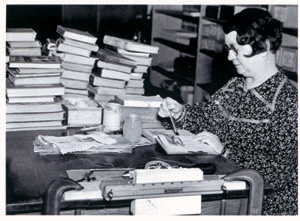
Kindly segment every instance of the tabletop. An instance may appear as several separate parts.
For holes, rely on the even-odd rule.
[[[110,153],[88,154],[80,154],[50,155],[42,156],[33,152],[33,142],[36,136],[43,135],[60,136],[66,134],[65,130],[59,131],[30,131],[8,132],[6,134],[6,199],[8,212],[12,209],[24,204],[28,206],[32,202],[42,203],[42,198],[48,185],[54,180],[67,176],[66,170],[77,169],[117,168],[142,168],[148,162],[154,160],[161,160],[173,165],[193,166],[193,164],[206,163],[212,163],[216,165],[216,170],[215,174],[226,174],[241,168],[233,162],[221,156],[209,155],[167,155],[159,145],[149,145],[137,147],[130,153]]]

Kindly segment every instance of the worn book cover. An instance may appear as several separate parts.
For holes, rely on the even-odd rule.
[[[58,25],[57,28],[56,32],[65,38],[68,38],[80,41],[86,42],[91,44],[95,44],[97,40],[97,38],[91,34],[89,32],[76,29],[71,28]]]
[[[61,68],[61,62],[60,58],[53,56],[11,56],[10,58],[9,67],[12,68]]]

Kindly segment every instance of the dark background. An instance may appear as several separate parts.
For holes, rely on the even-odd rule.
[[[97,44],[101,47],[103,36],[106,34],[131,39],[139,33],[140,38],[139,40],[144,43],[150,43],[151,39],[151,14],[147,15],[147,5],[7,5],[7,28],[31,28],[37,32],[37,39],[44,43],[47,38],[57,39],[59,36],[56,32],[57,25],[61,25],[89,32],[98,38]]]

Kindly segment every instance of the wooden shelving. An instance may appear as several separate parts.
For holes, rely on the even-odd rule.
[[[187,15],[185,15],[183,11],[177,10],[168,10],[158,9],[154,11],[157,13],[164,14],[170,16],[181,19],[185,19],[184,20],[196,23],[198,23],[199,19],[199,17],[195,17]]]
[[[154,38],[154,40],[160,43],[172,48],[180,51],[187,54],[194,56],[196,55],[196,47],[192,47],[192,45],[190,46],[184,45],[176,42],[170,41],[166,39],[162,38]]]
[[[194,79],[184,76],[174,72],[171,72],[160,66],[153,66],[152,69],[160,73],[164,76],[169,78],[177,82],[182,85],[189,85],[194,86]]]

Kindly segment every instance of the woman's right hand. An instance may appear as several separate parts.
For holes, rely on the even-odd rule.
[[[183,110],[183,105],[179,103],[171,98],[167,97],[162,102],[158,111],[158,115],[161,117],[165,118],[166,117],[170,117],[170,113],[174,119],[178,119],[180,115]]]

